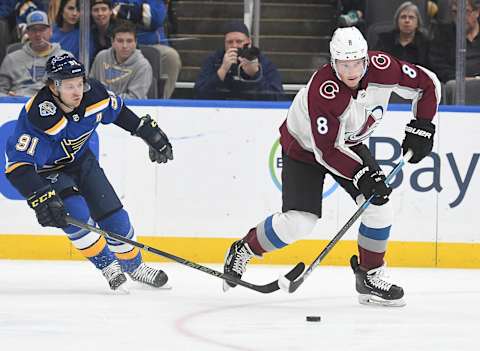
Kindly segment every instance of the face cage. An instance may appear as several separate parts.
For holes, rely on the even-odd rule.
[[[362,79],[365,75],[367,71],[369,63],[369,59],[368,55],[363,58],[364,60],[364,69],[360,79]],[[336,65],[336,59],[332,58],[331,59],[331,65],[338,79],[341,80],[340,75],[339,77],[338,71]]]

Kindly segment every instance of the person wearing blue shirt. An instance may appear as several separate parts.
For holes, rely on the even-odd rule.
[[[167,15],[167,9],[163,0],[128,0],[124,1],[113,1],[113,13],[116,18],[132,21],[137,25],[137,39],[139,44],[147,45],[162,44],[167,44],[167,42],[163,26]]]
[[[256,48],[252,47],[248,28],[241,22],[232,21],[226,24],[224,44],[225,48],[215,52],[205,60],[194,87],[196,99],[247,99],[270,100],[279,100],[283,92],[280,74],[274,64]]]
[[[0,3],[0,64],[5,55],[7,46],[11,43],[15,41],[17,36],[23,42],[27,40],[25,33],[26,29],[26,17],[32,12],[38,10],[44,10],[44,4],[38,0],[24,0],[20,1],[12,0],[2,0]],[[15,28],[16,33],[13,32]]]
[[[79,0],[61,0],[58,12],[55,21],[55,25],[53,28],[53,32],[51,40],[53,42],[58,42],[63,49],[73,54],[79,60],[80,40],[80,34],[79,23],[80,17]],[[90,56],[89,55],[91,61],[93,58],[93,38],[91,37],[89,46]]]

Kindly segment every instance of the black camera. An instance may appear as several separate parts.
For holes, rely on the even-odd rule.
[[[258,58],[260,54],[260,52],[259,48],[253,46],[249,47],[246,43],[243,48],[239,48],[237,52],[238,57],[242,57],[250,61],[252,61]]]

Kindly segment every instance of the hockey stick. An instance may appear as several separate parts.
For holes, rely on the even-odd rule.
[[[373,194],[361,205],[353,215],[321,252],[318,256],[310,265],[305,272],[295,279],[289,279],[289,275],[294,270],[301,266],[301,263],[297,264],[293,270],[286,275],[279,278],[278,283],[281,289],[287,292],[292,293],[296,291],[299,287],[328,254],[349,229],[364,212],[370,204],[375,194]],[[389,184],[393,177],[398,173],[408,160],[412,157],[413,153],[410,149],[404,156],[385,179],[385,183]]]
[[[270,293],[279,290],[278,279],[265,285],[256,285],[223,273],[180,257],[174,255],[146,245],[136,241],[127,238],[115,233],[103,230],[99,228],[79,221],[70,216],[66,216],[67,223],[83,229],[91,231],[112,239],[134,246],[159,256],[164,257],[176,262],[219,278],[245,287],[262,293]],[[287,274],[282,278],[294,280],[304,271],[304,265],[303,263],[296,266]]]

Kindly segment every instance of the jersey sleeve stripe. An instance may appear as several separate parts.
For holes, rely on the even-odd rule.
[[[55,135],[59,133],[67,124],[67,120],[63,115],[62,118],[53,126],[45,131],[46,134],[51,135]]]
[[[94,104],[87,107],[85,113],[85,117],[87,117],[91,115],[101,111],[107,107],[109,103],[110,99],[111,98],[107,98],[105,99],[100,101]]]
[[[26,165],[32,165],[31,163],[23,162],[16,162],[18,163],[14,163],[8,166],[5,171],[5,174],[11,173],[12,172],[19,167]]]

